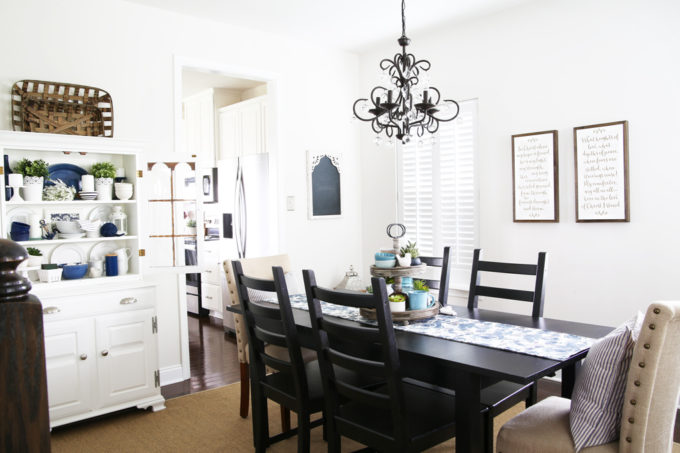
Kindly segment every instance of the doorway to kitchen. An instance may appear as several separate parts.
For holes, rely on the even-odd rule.
[[[222,263],[226,260],[276,253],[279,241],[278,220],[280,214],[276,194],[280,192],[276,156],[278,147],[276,114],[278,97],[277,76],[273,74],[175,57],[175,149],[178,159],[194,161],[199,195],[196,222],[196,254],[180,292],[179,317],[183,378],[191,379],[198,368],[192,365],[195,355],[218,363],[203,363],[204,370],[223,369],[223,360],[231,354],[213,354],[199,348],[217,346],[211,341],[206,343],[201,335],[209,328],[223,326],[223,346],[226,350],[235,349],[234,338],[229,336],[233,329],[233,317],[223,309],[231,302]],[[238,370],[238,360],[234,358],[232,365]],[[244,183],[243,174],[249,175]]]

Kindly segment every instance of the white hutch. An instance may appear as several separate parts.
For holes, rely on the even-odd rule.
[[[25,247],[34,247],[42,252],[44,264],[59,254],[78,257],[84,263],[120,248],[132,249],[128,273],[124,275],[93,277],[44,283],[37,280],[37,269],[27,268],[33,287],[31,292],[40,298],[43,306],[50,423],[53,427],[129,407],[164,409],[164,400],[160,392],[155,285],[142,281],[145,251],[143,223],[141,218],[144,169],[140,160],[143,146],[138,143],[106,138],[5,131],[0,131],[0,152],[9,158],[10,167],[23,158],[42,159],[49,164],[70,164],[88,170],[94,162],[107,161],[124,170],[128,182],[133,184],[133,197],[129,200],[92,200],[17,202],[6,202],[4,177],[0,177],[0,230],[3,237],[8,239],[12,221],[24,219],[33,213],[49,220],[53,214],[67,213],[85,219],[105,218],[114,206],[120,206],[128,216],[128,232],[125,236],[69,239],[34,240],[18,242]]]

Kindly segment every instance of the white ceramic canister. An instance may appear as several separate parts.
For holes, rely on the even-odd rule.
[[[81,176],[81,186],[82,186],[81,190],[84,192],[95,192],[94,177],[95,176],[88,174]]]

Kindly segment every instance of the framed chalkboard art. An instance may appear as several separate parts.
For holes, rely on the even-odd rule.
[[[310,219],[316,219],[335,218],[340,217],[342,213],[341,192],[341,155],[336,153],[329,153],[308,151],[307,155],[308,185],[308,214]]]
[[[628,163],[628,121],[615,122],[574,128],[576,200],[576,222],[630,222]]]

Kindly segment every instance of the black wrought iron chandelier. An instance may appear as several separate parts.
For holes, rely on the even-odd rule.
[[[414,134],[420,137],[427,133],[433,134],[438,130],[440,122],[452,121],[459,115],[459,104],[453,100],[441,100],[441,95],[438,89],[427,84],[427,72],[432,65],[426,60],[416,60],[415,55],[405,52],[411,40],[405,36],[405,0],[402,0],[402,34],[398,41],[403,50],[391,59],[383,59],[380,63],[380,67],[383,71],[386,86],[377,86],[371,91],[370,100],[365,98],[359,99],[353,105],[354,115],[360,120],[370,122],[373,130],[377,135],[384,131],[388,138],[394,137],[406,144]]]

